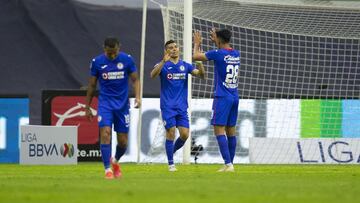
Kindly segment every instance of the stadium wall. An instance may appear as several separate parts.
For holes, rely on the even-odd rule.
[[[102,53],[102,42],[105,37],[111,35],[119,37],[122,45],[121,49],[125,52],[132,54],[138,67],[140,63],[140,47],[142,10],[138,8],[129,8],[122,6],[105,6],[88,4],[70,0],[54,0],[50,1],[36,0],[29,1],[25,0],[14,1],[10,0],[0,1],[0,27],[4,30],[0,32],[0,73],[0,95],[9,94],[28,94],[30,99],[30,124],[41,124],[41,91],[48,89],[78,89],[83,88],[87,85],[89,74],[89,63],[94,56]],[[163,25],[161,12],[155,8],[148,11],[145,70],[143,75],[148,76],[154,64],[162,57],[163,43]],[[158,92],[154,93],[153,89],[159,89],[159,81],[145,77],[144,95],[158,97]]]

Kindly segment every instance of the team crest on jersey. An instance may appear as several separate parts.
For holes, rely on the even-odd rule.
[[[167,79],[169,79],[169,80],[173,78],[173,76],[170,72],[168,75],[167,73]]]
[[[124,66],[123,63],[119,62],[117,65],[117,67],[119,70],[123,69]]]
[[[180,67],[181,72],[182,71],[186,70],[185,69],[185,68],[182,64]]]

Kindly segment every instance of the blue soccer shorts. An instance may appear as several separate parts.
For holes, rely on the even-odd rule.
[[[98,113],[98,119],[99,127],[101,128],[107,126],[111,128],[113,123],[114,125],[114,131],[118,133],[128,133],[129,131],[130,119],[129,108],[126,106],[125,108],[119,109],[116,110],[102,107],[99,106]]]
[[[189,128],[189,120],[188,113],[186,110],[178,109],[172,109],[168,108],[170,109],[161,109],[161,113],[165,129],[168,129],[175,126],[178,127],[182,127]]]
[[[236,125],[236,124],[238,113],[239,98],[237,97],[214,97],[212,109],[211,124],[214,125],[224,126],[228,126],[232,127]]]

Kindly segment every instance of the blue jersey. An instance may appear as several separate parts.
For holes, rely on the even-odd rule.
[[[238,73],[240,65],[240,52],[236,50],[232,49],[220,49],[218,50],[213,50],[206,52],[206,56],[208,60],[213,60],[215,65],[214,72],[214,86],[215,96],[223,97],[224,96],[233,96],[238,97]]]
[[[92,60],[90,70],[91,68],[91,75],[97,78],[99,82],[100,87],[99,104],[99,108],[103,107],[113,109],[119,109],[125,107],[125,105],[129,105],[128,100],[128,78],[130,74],[136,71],[136,67],[134,62],[131,56],[123,52],[119,52],[118,56],[113,60],[108,59],[104,54],[99,55]]]
[[[188,73],[190,73],[195,69],[192,65],[181,60],[176,64],[170,61],[166,61],[160,73],[161,86],[160,101],[160,105],[161,109],[174,108],[187,109],[188,107],[187,97],[188,85]]]

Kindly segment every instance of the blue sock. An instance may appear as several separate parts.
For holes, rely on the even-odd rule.
[[[166,152],[167,156],[169,165],[173,165],[174,164],[173,157],[174,147],[173,140],[169,140],[167,138],[165,144]]]
[[[230,156],[231,163],[233,163],[234,158],[236,150],[237,140],[236,136],[227,136],[228,141],[228,145]]]
[[[187,140],[183,141],[185,140],[182,140],[179,136],[175,142],[174,149],[174,153],[183,146],[186,141]]]
[[[100,144],[100,148],[102,156],[103,164],[104,164],[104,168],[106,169],[110,168],[110,164],[111,150],[111,145],[109,144]]]
[[[119,146],[118,144],[116,147],[115,159],[118,160],[116,161],[120,160],[120,159],[125,153],[127,149],[127,147],[123,147],[125,148]]]
[[[216,136],[220,150],[222,156],[224,160],[225,164],[227,164],[231,163],[229,150],[228,143],[228,142],[225,135],[220,135]]]

